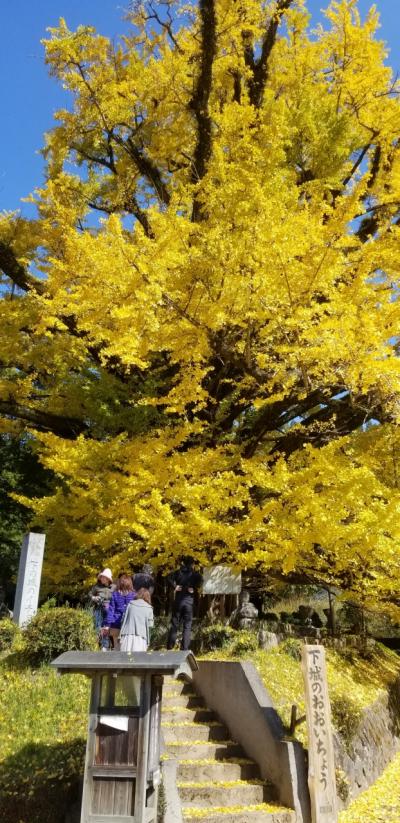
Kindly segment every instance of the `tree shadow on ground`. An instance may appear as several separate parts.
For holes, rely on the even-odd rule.
[[[42,743],[25,745],[16,753],[5,759],[0,765],[0,820],[21,823],[72,823],[79,820],[81,781],[84,765],[85,742],[81,737],[65,743],[47,744]]]
[[[23,650],[18,651],[6,652],[4,656],[1,660],[1,666],[3,670],[16,671],[23,671],[30,667],[29,666],[24,655]]]

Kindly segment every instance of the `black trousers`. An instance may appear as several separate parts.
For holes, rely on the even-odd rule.
[[[173,649],[175,645],[178,631],[181,623],[183,623],[183,630],[181,644],[181,650],[186,650],[190,649],[191,635],[191,630],[193,615],[193,598],[184,598],[175,601],[174,603],[171,624],[168,637],[167,646],[168,649]]]

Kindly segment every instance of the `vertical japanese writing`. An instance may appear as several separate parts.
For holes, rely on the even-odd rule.
[[[337,823],[337,810],[335,777],[332,734],[330,716],[330,706],[326,675],[325,652],[323,646],[313,646],[305,645],[303,649],[302,660],[303,673],[305,686],[306,706],[309,746],[309,785],[310,789],[313,823]]]
[[[33,617],[36,612],[38,604],[45,539],[45,535],[30,533],[24,537],[20,559],[17,586],[14,609],[14,620],[20,625],[26,624]]]

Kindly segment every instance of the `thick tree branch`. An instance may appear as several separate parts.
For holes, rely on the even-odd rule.
[[[362,221],[355,235],[364,243],[376,234],[380,226],[382,217],[387,218],[390,207],[393,221],[397,226],[399,222],[399,208],[398,204],[379,204],[371,209],[366,210],[365,215],[367,215]]]
[[[142,227],[146,236],[153,239],[155,235],[150,224],[147,213],[140,207],[136,197],[133,194],[130,199],[130,204],[125,202],[125,207],[127,211],[133,215],[138,221]]]
[[[380,169],[382,154],[381,146],[378,144],[375,148],[372,159],[371,167],[369,175],[368,184],[368,189],[372,189],[377,178]]]
[[[368,190],[372,189],[377,179],[382,167],[382,171],[385,175],[387,181],[384,186],[385,190],[389,192],[391,187],[389,182],[390,178],[390,173],[393,167],[393,163],[400,148],[400,142],[398,139],[393,146],[391,152],[384,162],[382,162],[382,151],[379,143],[376,147],[372,160],[368,184]],[[364,243],[377,232],[380,224],[382,211],[385,218],[385,204],[378,204],[372,209],[366,210],[366,216],[361,222],[356,234],[360,240]],[[397,208],[393,213],[393,217],[397,217]]]
[[[33,425],[41,431],[47,431],[68,439],[74,439],[84,432],[88,430],[88,425],[84,421],[74,418],[51,413],[18,405],[12,401],[6,401],[0,400],[0,414],[4,416],[25,421]]]
[[[369,420],[376,416],[376,411],[372,408],[368,411],[361,404],[353,405],[350,394],[344,398],[332,400],[326,405],[309,414],[295,429],[289,429],[281,437],[277,439],[270,452],[283,454],[287,457],[302,447],[304,443],[312,443],[313,446],[318,447],[325,445],[327,441],[331,442],[335,439],[349,434],[359,428]],[[330,424],[327,431],[320,427],[323,423]],[[318,424],[315,429],[314,424]]]
[[[163,205],[168,205],[170,201],[170,194],[166,184],[162,177],[161,172],[156,165],[144,152],[144,150],[138,148],[135,144],[132,138],[128,138],[126,142],[121,139],[114,136],[117,142],[124,148],[134,161],[138,170],[156,192],[159,199]]]
[[[107,158],[99,154],[93,154],[77,144],[71,144],[70,148],[79,154],[82,158],[90,163],[106,168],[117,177],[118,173],[113,146],[113,141],[130,156],[140,174],[145,178],[147,182],[155,191],[159,199],[164,205],[168,205],[170,201],[170,194],[161,172],[154,162],[145,154],[144,150],[138,147],[131,136],[124,140],[119,134],[112,130],[106,132],[106,144]]]
[[[217,24],[214,0],[200,0],[199,5],[201,24],[201,38],[200,69],[192,98],[189,103],[189,107],[194,113],[197,124],[197,139],[192,164],[192,170],[191,177],[192,183],[196,183],[204,177],[211,154],[212,148],[212,122],[209,112],[209,101],[212,85],[212,74],[213,64],[216,53],[216,30]],[[196,197],[193,204],[193,213],[192,218],[195,223],[201,218],[201,207]]]
[[[12,247],[1,241],[0,242],[0,268],[4,273],[19,288],[24,291],[34,291],[39,294],[43,294],[46,287],[45,283],[29,274],[25,266],[19,262]]]
[[[156,191],[163,204],[168,205],[170,198],[168,190],[162,179],[161,173],[154,163],[142,153],[134,144],[130,137],[127,142],[129,146],[129,153],[138,169]],[[111,132],[107,136],[107,144],[108,158],[93,155],[77,145],[71,145],[72,149],[78,153],[89,162],[108,168],[116,177],[118,173],[112,143],[112,138],[127,151],[124,141]],[[132,194],[129,201],[125,200],[122,207],[126,212],[132,214],[139,221],[148,237],[152,237],[153,235],[147,215],[144,210],[140,207],[136,197]],[[92,209],[102,211],[108,214],[118,213],[121,206],[114,206],[105,202],[90,201],[88,204]]]
[[[112,151],[111,144],[109,147],[109,154],[108,158],[103,157],[100,155],[95,155],[90,153],[81,147],[71,143],[70,148],[78,154],[85,160],[89,162],[103,167],[116,174],[117,172]]]
[[[294,0],[278,0],[276,10],[268,25],[265,35],[262,42],[260,58],[255,61],[254,52],[245,35],[244,39],[245,51],[245,61],[247,65],[251,67],[253,74],[249,86],[250,103],[256,108],[260,108],[262,104],[265,87],[268,79],[268,65],[270,56],[276,40],[277,33],[282,17],[292,4]]]
[[[123,204],[113,205],[101,200],[93,200],[88,202],[89,207],[92,209],[109,215],[121,213],[121,209],[127,213],[135,217],[141,225],[147,237],[154,238],[154,234],[150,225],[146,212],[140,208],[140,207],[135,196],[132,194],[129,201],[125,200]]]
[[[257,416],[252,425],[250,430],[246,429],[245,433],[244,457],[252,457],[265,436],[269,433],[276,435],[277,447],[278,451],[286,435],[284,434],[278,435],[286,426],[297,418],[300,418],[320,406],[327,403],[328,399],[342,390],[343,386],[335,385],[323,389],[319,388],[311,392],[304,399],[300,400],[295,396],[283,399],[275,403],[268,404]],[[291,430],[287,429],[287,434],[291,434]]]
[[[344,385],[337,384],[313,390],[301,401],[296,396],[267,405],[257,416],[250,426],[245,426],[238,434],[239,439],[243,439],[243,456],[249,458],[254,455],[257,448],[268,435],[272,442],[271,453],[281,453],[289,456],[306,442],[310,442],[316,446],[322,446],[326,442],[327,430],[322,424],[329,424],[329,441],[353,431],[372,418],[378,418],[384,423],[384,413],[376,402],[371,402],[371,398],[364,398],[355,403],[349,393],[342,397],[336,397],[344,391]],[[298,425],[292,428],[289,424],[296,422],[298,419]]]

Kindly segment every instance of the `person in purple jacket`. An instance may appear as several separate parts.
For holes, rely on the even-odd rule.
[[[107,613],[104,618],[102,630],[104,634],[109,634],[112,640],[114,650],[120,650],[119,637],[121,625],[128,604],[136,597],[136,593],[133,589],[132,578],[126,574],[121,574],[118,578],[117,586],[111,597],[110,604]]]

